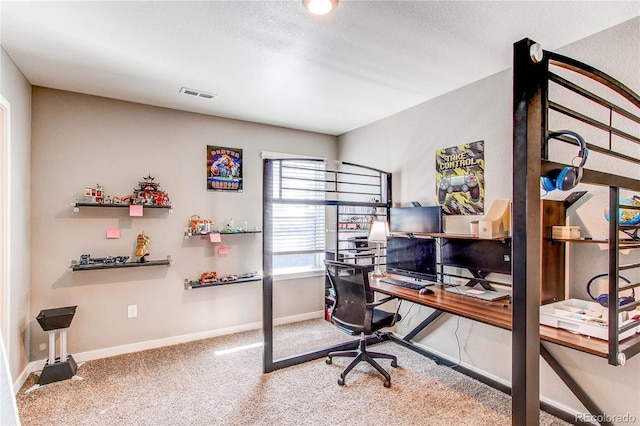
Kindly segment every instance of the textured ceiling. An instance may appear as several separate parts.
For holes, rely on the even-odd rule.
[[[324,17],[314,17],[304,10],[299,0],[282,1],[255,1],[55,2],[5,1],[1,3],[1,45],[33,85],[53,88],[178,109],[329,134],[339,135],[510,67],[512,43],[527,36],[537,41],[546,49],[553,50],[640,15],[640,1],[518,1],[341,1],[336,11]],[[178,94],[182,86],[218,95],[214,101]]]

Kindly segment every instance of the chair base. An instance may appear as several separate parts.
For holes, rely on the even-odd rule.
[[[391,359],[391,367],[397,367],[397,357],[393,355],[367,351],[366,346],[366,339],[363,334],[360,340],[358,350],[340,351],[330,352],[327,356],[326,363],[331,365],[333,357],[355,357],[339,376],[338,383],[341,386],[345,384],[345,377],[360,361],[365,361],[375,368],[384,378],[384,387],[391,387],[391,380],[390,376],[386,370],[382,368],[374,358]]]

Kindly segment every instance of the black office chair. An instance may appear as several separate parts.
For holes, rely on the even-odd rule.
[[[369,265],[358,265],[326,260],[325,264],[328,278],[335,292],[333,305],[330,311],[331,322],[344,332],[351,335],[361,334],[358,350],[330,352],[327,356],[326,363],[331,365],[333,357],[355,357],[349,365],[343,370],[338,381],[338,385],[344,385],[346,375],[361,361],[366,361],[384,376],[384,387],[390,387],[391,383],[389,374],[373,358],[380,358],[391,359],[391,367],[397,367],[397,357],[392,355],[367,351],[366,344],[366,338],[382,328],[393,326],[400,317],[397,312],[394,313],[375,308],[395,298],[389,297],[378,301],[374,300],[374,292],[370,289],[368,273],[374,268]]]

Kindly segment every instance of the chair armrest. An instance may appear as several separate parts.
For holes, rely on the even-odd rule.
[[[372,307],[376,307],[383,304],[395,299],[397,299],[397,297],[393,296],[389,296],[385,298],[378,300],[374,302],[368,303],[366,305],[367,308]]]
[[[366,304],[366,312],[365,316],[369,318],[365,319],[365,334],[371,334],[371,330],[366,328],[366,324],[371,324],[371,317],[373,314],[374,307],[378,306],[393,300],[398,299],[397,297],[393,296],[388,296],[387,298],[381,299],[377,301]],[[402,301],[400,298],[400,302],[397,306],[395,314],[392,323],[388,326],[394,326],[399,319],[400,318],[399,313],[400,308]]]

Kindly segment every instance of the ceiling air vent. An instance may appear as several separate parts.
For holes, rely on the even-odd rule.
[[[180,89],[180,93],[193,96],[211,100],[215,99],[216,95],[196,90],[183,87]]]

